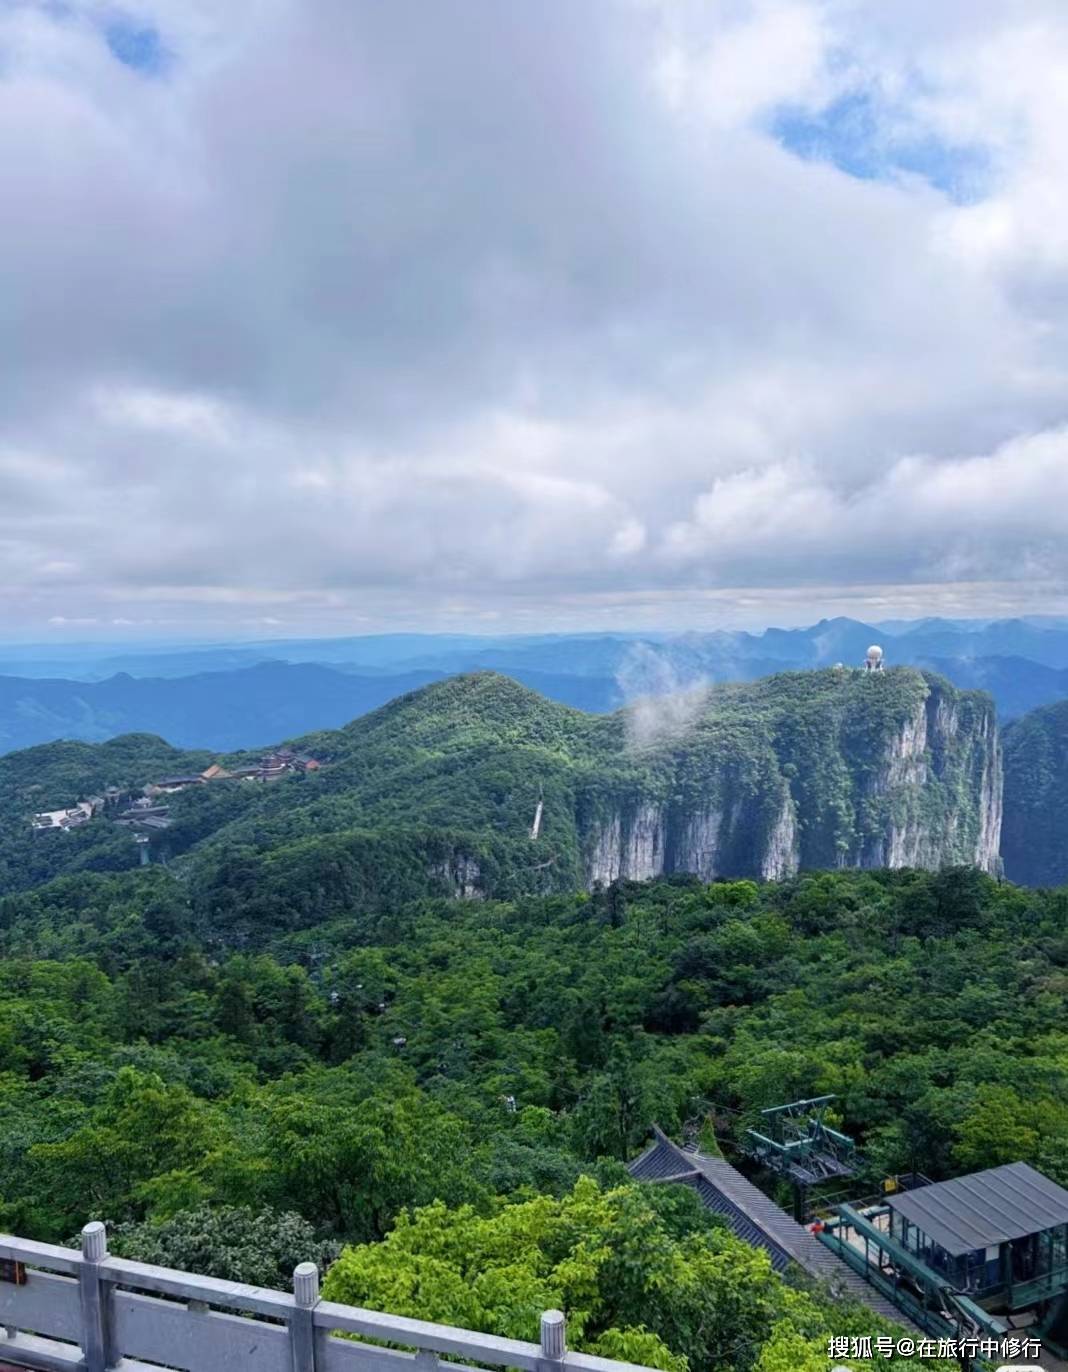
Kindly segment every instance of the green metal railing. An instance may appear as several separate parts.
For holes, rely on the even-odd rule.
[[[1009,1289],[1009,1307],[1015,1310],[1028,1307],[1041,1301],[1063,1293],[1068,1289],[1068,1265],[1035,1278],[1025,1283],[1013,1283]]]
[[[981,1334],[991,1337],[1002,1336],[1007,1332],[1006,1323],[989,1314],[962,1292],[955,1290],[945,1277],[932,1269],[850,1205],[840,1205],[837,1219],[830,1220],[818,1234],[819,1239],[861,1276],[907,1314],[925,1331],[939,1337],[952,1337],[959,1334],[961,1326],[970,1326]],[[870,1259],[869,1249],[873,1244],[888,1260],[894,1272],[888,1273]],[[840,1232],[849,1228],[866,1241],[863,1253]],[[919,1290],[914,1291],[902,1283],[900,1273],[906,1274]]]

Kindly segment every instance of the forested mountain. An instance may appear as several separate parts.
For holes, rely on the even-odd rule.
[[[68,833],[35,835],[30,828],[30,816],[39,811],[66,808],[109,787],[139,790],[152,780],[179,773],[197,772],[211,763],[211,753],[181,751],[153,735],[127,735],[98,745],[76,742],[53,743],[0,757],[0,895],[34,885],[62,873],[86,871],[121,871],[139,862],[132,834],[104,817]]]
[[[352,901],[380,905],[431,893],[506,896],[678,872],[768,878],[818,866],[929,866],[964,861],[995,870],[1000,822],[1000,755],[990,700],[907,668],[873,675],[830,669],[691,693],[598,718],[553,703],[503,676],[487,673],[452,678],[401,698],[337,731],[305,735],[294,746],[324,763],[320,771],[261,786],[227,780],[185,791],[171,800],[171,827],[153,840],[157,854],[189,870],[212,918],[225,923],[235,911],[252,930],[323,918]],[[65,870],[109,868],[138,860],[132,839],[104,817],[72,834],[29,835],[27,810],[71,802],[71,775],[61,770],[55,789],[48,747],[0,760],[0,791],[6,769],[23,782],[4,802],[16,823],[4,834],[0,853],[8,889]],[[128,783],[142,782],[159,745],[133,742]],[[230,754],[220,759],[229,769],[247,759]]]
[[[892,1171],[922,1169],[936,1178],[1021,1157],[1068,1181],[1065,1056],[1057,1029],[1068,1006],[1068,901],[993,880],[1001,761],[991,699],[906,667],[870,674],[830,668],[648,701],[611,715],[585,715],[491,672],[436,681],[338,729],[292,739],[292,756],[319,763],[269,783],[221,778],[168,795],[170,827],[154,835],[152,866],[108,810],[71,832],[30,834],[29,815],[114,786],[129,791],[168,774],[240,769],[256,755],[183,752],[145,733],[102,744],[49,744],[0,759],[0,1225],[42,1239],[65,1240],[90,1216],[109,1220],[115,1252],[254,1282],[284,1284],[295,1260],[332,1264],[325,1288],[331,1298],[528,1338],[547,1305],[571,1309],[576,1346],[677,1372],[776,1372],[823,1367],[829,1333],[872,1334],[878,1318],[815,1287],[798,1290],[683,1191],[636,1186],[622,1169],[655,1123],[740,1159],[739,1140],[763,1107],[801,1096],[835,1092],[837,1121],[863,1144],[865,1189]],[[795,869],[844,865],[881,869],[794,875]]]
[[[1068,882],[1068,701],[1037,710],[1009,726],[1005,733],[1005,813],[1003,841],[1004,870],[1011,879],[1033,885],[1057,885]]]

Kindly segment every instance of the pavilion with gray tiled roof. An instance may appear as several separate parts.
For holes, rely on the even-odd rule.
[[[848,1295],[884,1317],[908,1328],[914,1328],[910,1320],[840,1259],[725,1160],[679,1146],[654,1125],[654,1139],[647,1151],[628,1165],[631,1176],[640,1181],[683,1184],[692,1188],[707,1208],[723,1217],[737,1237],[768,1252],[773,1268],[782,1273],[793,1261],[812,1277],[828,1284],[835,1295]]]

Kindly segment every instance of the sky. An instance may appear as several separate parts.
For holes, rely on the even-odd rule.
[[[286,636],[405,629],[508,631],[702,628],[804,622],[843,612],[862,618],[1066,612],[1068,600],[1068,6],[1054,0],[628,0],[129,0],[0,0],[0,637]]]

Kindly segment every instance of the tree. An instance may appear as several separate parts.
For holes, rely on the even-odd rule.
[[[385,1241],[346,1249],[330,1271],[323,1290],[326,1298],[464,1326],[513,1338],[536,1339],[541,1311],[558,1306],[568,1314],[570,1346],[611,1356],[634,1356],[667,1372],[713,1365],[749,1365],[783,1296],[766,1254],[717,1228],[674,1235],[641,1187],[631,1184],[605,1190],[587,1176],[560,1200],[545,1196],[499,1207],[487,1216],[466,1205],[452,1211],[441,1203],[403,1214]]]
[[[1012,1087],[986,1084],[977,1091],[973,1106],[960,1121],[956,1129],[957,1141],[954,1151],[955,1160],[964,1171],[971,1171],[1032,1159],[1037,1151],[1041,1137],[1033,1122],[1033,1107],[1025,1102]]]
[[[62,1234],[91,1218],[123,1218],[146,1211],[150,1193],[140,1190],[169,1173],[200,1164],[220,1138],[220,1127],[210,1108],[181,1086],[165,1084],[160,1077],[127,1067],[119,1071],[99,1106],[92,1111],[88,1121],[60,1142],[35,1144],[29,1151],[37,1181],[54,1217],[54,1228]]]
[[[355,1111],[346,1104],[322,1104],[299,1096],[266,1100],[265,1160],[269,1194],[281,1208],[294,1208],[336,1233],[367,1239],[381,1237],[405,1204],[423,1204],[440,1197],[452,1203],[482,1196],[483,1188],[472,1172],[470,1137],[458,1119],[414,1094],[396,1100],[378,1099]]]
[[[109,1232],[109,1248],[117,1255],[139,1261],[238,1282],[289,1290],[294,1268],[301,1262],[315,1262],[324,1272],[337,1255],[337,1245],[318,1239],[314,1227],[297,1213],[229,1206],[214,1208],[205,1206],[178,1212],[161,1223],[126,1223],[113,1226]]]

